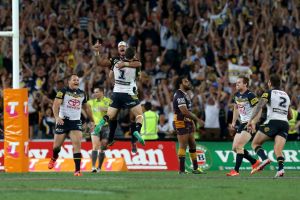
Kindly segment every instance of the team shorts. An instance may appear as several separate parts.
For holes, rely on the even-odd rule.
[[[56,124],[55,130],[55,134],[67,134],[71,131],[75,130],[82,131],[82,121],[80,120],[73,120],[63,119],[64,123],[63,125],[58,125]]]
[[[236,131],[238,132],[236,133],[241,133],[243,131],[247,131],[248,133],[247,128],[247,123],[241,123],[238,127]]]
[[[112,102],[110,106],[111,107],[118,109],[129,109],[136,106],[140,104],[140,102],[137,96],[138,95],[130,95],[126,93],[120,93],[114,92],[112,95],[112,99],[111,97]]]
[[[185,121],[174,121],[173,124],[174,129],[178,135],[182,135],[191,134],[195,131],[194,128],[192,120],[191,122]]]
[[[277,135],[279,135],[285,138],[289,137],[288,136],[289,125],[288,122],[280,120],[271,120],[266,124],[264,124],[260,125],[259,130],[263,133],[272,138],[273,138]]]
[[[110,132],[109,127],[110,126],[106,125],[104,126],[103,126],[101,130],[99,135],[98,135],[93,132],[92,131],[91,135],[99,136],[101,141],[103,139],[108,139],[109,135],[109,130]]]
[[[243,132],[241,131],[245,131],[251,134],[253,134],[253,133],[248,131],[247,128],[247,123],[241,123],[238,127],[236,131],[238,131],[235,133],[239,134]],[[259,126],[257,124],[256,126],[256,130],[258,130]]]

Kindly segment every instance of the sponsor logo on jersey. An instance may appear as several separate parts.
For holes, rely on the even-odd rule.
[[[80,108],[80,101],[76,99],[71,99],[67,101],[69,102],[68,103],[67,108],[69,108],[79,110]]]
[[[277,108],[273,108],[273,112],[283,115],[287,115],[288,113],[288,111]]]
[[[71,106],[75,106],[73,107],[78,106],[80,105],[80,101],[76,99],[70,99],[68,102],[68,104]]]

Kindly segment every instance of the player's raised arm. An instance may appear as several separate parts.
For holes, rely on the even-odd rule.
[[[92,46],[92,49],[94,53],[94,57],[97,65],[104,66],[106,67],[111,65],[111,63],[109,59],[105,58],[104,57],[100,55],[100,50],[102,46],[99,42],[99,40],[97,40],[96,44]]]

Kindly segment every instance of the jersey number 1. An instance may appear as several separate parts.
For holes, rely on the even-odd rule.
[[[121,79],[123,79],[124,81],[125,77],[124,74],[125,76],[125,71],[120,69],[119,70],[120,74],[118,78]]]

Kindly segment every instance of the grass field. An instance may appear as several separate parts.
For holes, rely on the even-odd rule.
[[[294,200],[300,198],[300,190],[298,189],[300,184],[300,171],[287,171],[285,178],[273,179],[275,171],[266,171],[250,176],[248,171],[242,171],[240,177],[226,177],[224,171],[210,171],[206,174],[198,175],[189,174],[185,175],[178,175],[177,172],[125,172],[121,173],[111,172],[105,172],[96,174],[84,173],[82,177],[75,177],[70,173],[37,173],[15,174],[0,173],[0,200],[24,200],[28,199],[33,200],[37,199],[48,200],[62,200],[66,199],[77,200],[95,199],[100,200],[152,200],[156,199],[175,200],[193,199],[202,200],[212,200],[216,199],[229,200],[246,200],[250,199],[261,200],[265,199],[276,200]]]

